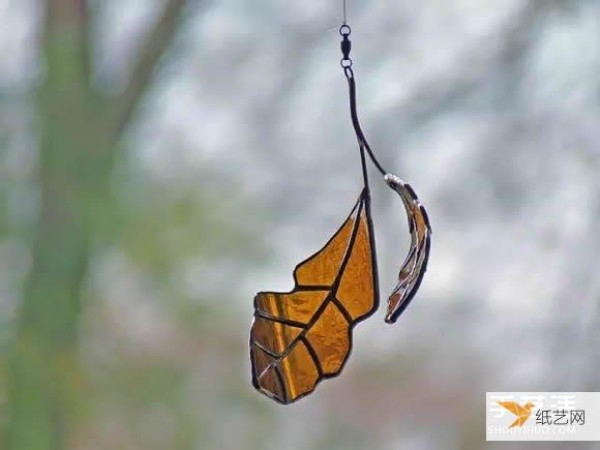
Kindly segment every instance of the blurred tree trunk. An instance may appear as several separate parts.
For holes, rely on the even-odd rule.
[[[83,305],[82,293],[94,230],[97,224],[108,221],[109,186],[114,150],[120,136],[150,80],[150,74],[175,32],[179,14],[186,0],[170,0],[142,50],[138,64],[125,91],[118,99],[101,98],[90,86],[91,48],[88,31],[86,0],[47,0],[43,47],[46,73],[37,95],[40,151],[39,171],[40,213],[34,236],[32,268],[25,287],[18,318],[18,331],[12,351],[9,385],[9,419],[5,439],[9,450],[63,450],[68,448],[72,429],[82,415],[85,381],[78,364],[78,321]]]

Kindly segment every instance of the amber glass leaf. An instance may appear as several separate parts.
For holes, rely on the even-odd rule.
[[[388,310],[385,321],[389,323],[394,323],[410,303],[419,288],[427,267],[430,249],[431,235],[432,231],[426,211],[411,186],[394,175],[388,174],[384,177],[387,184],[400,195],[407,213],[411,242],[408,254],[400,269],[398,282],[388,299]]]
[[[255,296],[255,316],[250,335],[250,353],[253,385],[262,393],[283,404],[288,404],[311,393],[322,379],[339,375],[350,353],[352,344],[352,327],[373,313],[378,305],[377,274],[373,234],[370,213],[368,189],[364,189],[350,215],[341,227],[321,250],[297,266],[294,272],[295,287],[290,293],[262,292]]]

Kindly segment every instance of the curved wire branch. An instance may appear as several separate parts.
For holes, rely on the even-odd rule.
[[[382,166],[376,157],[369,145],[363,132],[358,118],[356,96],[356,86],[354,73],[351,67],[344,67],[344,72],[348,81],[350,98],[350,103],[351,117],[353,125],[359,144],[363,161],[363,170],[366,174],[366,168],[364,162],[364,152],[366,151],[377,170],[384,176],[388,173]]]

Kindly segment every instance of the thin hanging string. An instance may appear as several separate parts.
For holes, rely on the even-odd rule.
[[[343,0],[343,25],[347,25],[347,0]]]
[[[366,151],[372,162],[381,174],[385,176],[388,172],[384,170],[382,166],[377,159],[369,145],[363,132],[358,117],[356,95],[356,86],[354,74],[352,68],[353,62],[350,56],[352,46],[349,37],[352,31],[350,27],[347,23],[347,0],[343,0],[343,23],[340,28],[339,32],[343,39],[341,43],[341,48],[343,56],[341,63],[343,69],[349,85],[350,103],[351,117],[353,125],[358,141],[361,152],[361,161],[363,165],[363,173],[366,185],[368,186],[368,180],[365,162],[364,153]]]

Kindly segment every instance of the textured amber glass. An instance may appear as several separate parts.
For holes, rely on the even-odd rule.
[[[288,404],[312,392],[321,379],[334,376],[340,373],[351,351],[351,329],[356,323],[370,315],[377,307],[376,269],[374,260],[372,230],[369,216],[368,193],[365,189],[347,220],[322,250],[297,266],[294,272],[295,288],[289,293],[261,292],[255,297],[255,319],[251,329],[250,346],[254,386],[261,392],[282,403]]]

